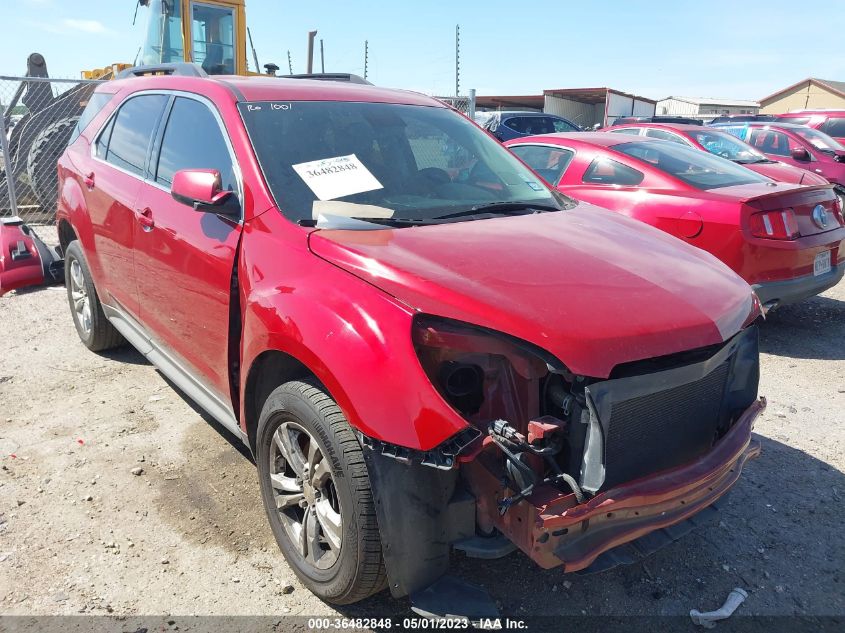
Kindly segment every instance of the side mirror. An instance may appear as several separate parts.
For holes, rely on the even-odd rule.
[[[239,216],[240,211],[233,209],[233,205],[227,203],[234,200],[233,192],[222,190],[220,173],[216,170],[210,169],[188,169],[175,172],[171,187],[171,194],[174,200],[194,208],[194,210],[230,216]]]
[[[801,147],[794,147],[791,151],[791,156],[794,160],[798,161],[807,162],[811,160],[811,157],[809,153],[805,148]]]

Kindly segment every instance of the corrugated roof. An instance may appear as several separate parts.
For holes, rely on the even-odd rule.
[[[740,107],[744,106],[753,107],[760,107],[759,102],[748,100],[727,99],[710,97],[697,97],[675,96],[670,96],[665,99],[660,100],[660,102],[671,99],[695,105],[700,105],[704,104],[709,105],[736,106]]]

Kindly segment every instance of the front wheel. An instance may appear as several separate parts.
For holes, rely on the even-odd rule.
[[[272,391],[264,406],[259,420],[256,453],[262,498],[274,536],[284,556],[301,581],[318,597],[334,604],[350,604],[372,595],[386,587],[386,578],[372,493],[361,447],[344,416],[336,404],[318,383],[309,381],[291,381]]]

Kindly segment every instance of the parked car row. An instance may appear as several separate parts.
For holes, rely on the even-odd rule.
[[[750,430],[766,402],[758,397],[758,332],[764,306],[813,294],[841,277],[842,209],[828,184],[781,184],[734,162],[692,147],[714,141],[688,137],[684,143],[612,133],[560,133],[554,120],[513,121],[502,113],[497,129],[548,133],[499,143],[454,110],[429,97],[360,84],[290,79],[182,76],[179,67],[152,67],[148,75],[98,85],[59,164],[58,225],[71,315],[82,344],[97,352],[130,342],[254,454],[264,506],[280,551],[305,585],[329,603],[353,603],[388,587],[426,613],[478,602],[478,596],[445,576],[452,547],[492,558],[517,547],[543,568],[600,570],[654,550],[687,532],[737,482],[745,463],[761,451]],[[723,134],[715,140],[732,153],[739,142]]]

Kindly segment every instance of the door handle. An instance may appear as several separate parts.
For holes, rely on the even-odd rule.
[[[152,230],[155,225],[154,221],[152,217],[152,210],[148,207],[141,210],[139,210],[137,215],[138,221],[144,231],[148,232]]]
[[[91,172],[83,178],[84,182],[86,186],[89,190],[94,188],[95,184],[95,176],[94,172]]]

